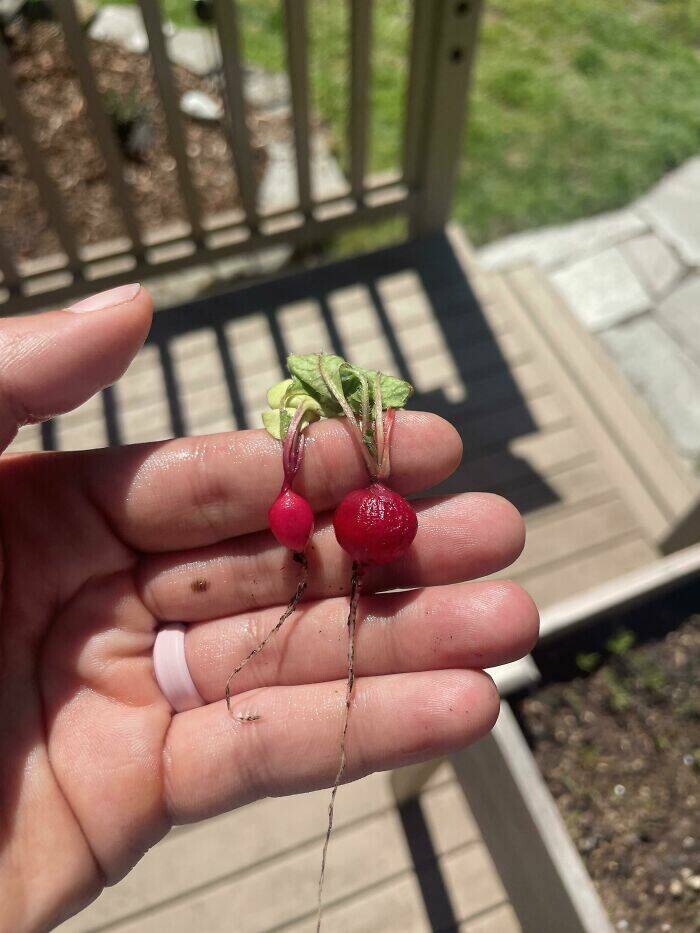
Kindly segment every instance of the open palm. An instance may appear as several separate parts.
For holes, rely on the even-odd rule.
[[[270,646],[233,681],[233,718],[223,700],[227,674],[274,624],[296,584],[297,566],[266,530],[266,512],[282,480],[279,445],[260,430],[99,451],[6,456],[0,462],[0,528],[3,572],[0,637],[0,929],[14,931],[44,929],[78,910],[127,871],[175,823],[198,820],[262,796],[292,793],[328,785],[335,775],[344,696],[349,561],[335,542],[328,512],[346,492],[366,481],[362,459],[340,421],[312,427],[300,487],[319,516],[309,555],[310,581],[307,600]],[[406,558],[367,574],[366,592],[414,588],[363,598],[357,646],[357,684],[348,737],[348,778],[445,753],[477,739],[493,725],[499,707],[492,682],[478,669],[514,659],[530,649],[537,631],[537,612],[523,590],[504,582],[463,583],[506,566],[523,547],[522,522],[512,506],[495,496],[466,495],[419,502],[419,535]],[[19,424],[68,410],[119,376],[141,344],[150,324],[150,300],[144,291],[125,293],[91,313],[56,312],[0,325],[0,441],[5,447]],[[392,452],[392,484],[403,493],[417,492],[445,478],[459,462],[460,441],[449,424],[429,414],[403,413],[397,419]],[[163,621],[187,621],[186,653],[193,679],[206,705],[174,716],[154,678],[151,655],[156,629]]]

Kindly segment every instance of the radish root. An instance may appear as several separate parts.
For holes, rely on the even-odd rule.
[[[333,825],[335,797],[345,771],[346,761],[346,740],[354,681],[355,632],[357,611],[361,590],[364,567],[357,562],[353,562],[352,569],[349,611],[348,618],[348,670],[344,716],[340,744],[340,756],[339,765],[332,790],[328,811],[328,824],[324,843],[318,887],[318,898],[316,931],[319,933],[321,926],[323,889],[328,847]]]
[[[301,567],[301,576],[295,592],[286,609],[270,632],[239,664],[229,676],[225,688],[225,694],[227,709],[231,714],[231,684],[236,675],[256,656],[260,653],[292,614],[303,597],[308,581],[308,560],[303,552],[294,552],[293,558]]]

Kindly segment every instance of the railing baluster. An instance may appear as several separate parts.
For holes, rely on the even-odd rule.
[[[468,92],[473,69],[480,15],[484,0],[429,0],[435,19],[428,39],[433,50],[424,89],[427,101],[422,108],[423,123],[415,129],[419,136],[416,186],[418,195],[410,224],[410,235],[416,236],[441,230],[448,221],[461,150],[461,132],[466,119]]]
[[[364,198],[364,186],[366,170],[369,116],[369,89],[371,38],[371,0],[351,0],[351,39],[350,43],[351,65],[351,84],[349,126],[350,148],[350,181],[352,194],[357,203],[362,203]]]
[[[13,82],[8,51],[4,43],[0,41],[0,97],[12,134],[20,145],[31,176],[39,193],[42,206],[46,211],[49,220],[68,259],[70,268],[80,275],[81,265],[74,230],[65,213],[59,192],[45,169],[44,157],[33,139],[31,127],[31,119],[23,105]]]
[[[420,173],[419,158],[421,150],[421,131],[425,128],[426,115],[425,111],[428,101],[428,84],[431,62],[431,53],[435,31],[435,6],[422,0],[413,0],[413,9],[409,68],[405,104],[403,165],[403,181],[412,189],[416,186]]]
[[[11,254],[5,245],[2,236],[0,236],[0,270],[3,278],[1,284],[11,292],[15,290],[18,286],[20,281],[20,277]]]
[[[239,33],[236,10],[234,0],[213,0],[214,11],[221,49],[229,119],[231,124],[231,144],[240,197],[250,229],[255,232],[258,227],[258,222],[256,190],[257,186],[254,173],[249,131],[246,116],[246,107],[244,94],[243,71],[241,64]]]
[[[308,76],[308,51],[307,6],[306,0],[285,0],[285,32],[288,66],[291,90],[299,205],[304,215],[309,216],[312,200],[310,178],[310,138]]]
[[[55,9],[61,23],[68,53],[79,80],[89,118],[93,125],[102,157],[105,163],[116,205],[122,214],[126,230],[135,252],[140,255],[143,251],[140,233],[132,209],[132,197],[123,175],[123,164],[112,127],[104,109],[88,54],[82,29],[77,17],[72,0],[56,0]]]
[[[165,119],[170,149],[175,159],[180,191],[194,239],[201,241],[203,234],[200,219],[200,210],[199,199],[191,177],[189,161],[186,150],[183,121],[180,114],[178,98],[175,90],[172,72],[163,35],[163,24],[158,0],[138,0],[149,41],[150,55]]]

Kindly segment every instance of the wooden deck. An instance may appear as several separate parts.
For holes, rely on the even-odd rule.
[[[414,406],[440,412],[462,431],[465,461],[441,491],[492,490],[511,498],[525,514],[528,530],[527,548],[508,575],[520,580],[543,607],[655,559],[670,513],[694,493],[692,482],[669,459],[668,509],[644,479],[595,403],[595,392],[577,377],[547,326],[539,326],[530,300],[545,301],[530,271],[505,277],[478,271],[459,235],[453,233],[307,272],[158,314],[149,341],[118,386],[48,425],[24,428],[12,449],[71,449],[257,426],[267,386],[280,378],[286,352],[331,348],[367,366],[400,374],[417,386]],[[147,855],[134,872],[61,930],[180,931],[310,930],[327,797],[325,793],[262,802],[199,826],[178,829]],[[463,930],[472,933],[507,933],[520,929],[448,764],[435,774],[419,800],[397,811],[385,776],[376,775],[342,791],[328,877],[327,931],[386,931]],[[666,458],[663,440],[630,402],[633,427]],[[551,314],[567,314],[552,302]]]

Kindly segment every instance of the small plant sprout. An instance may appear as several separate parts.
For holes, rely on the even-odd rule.
[[[292,551],[293,558],[300,566],[300,577],[296,590],[278,621],[268,634],[238,665],[229,676],[225,689],[227,708],[231,713],[231,684],[236,675],[257,655],[261,652],[295,610],[307,587],[308,575],[308,563],[304,552],[313,531],[314,517],[311,507],[305,498],[292,490],[292,483],[302,463],[305,441],[304,429],[310,422],[319,418],[322,411],[314,399],[304,395],[291,395],[297,406],[290,409],[288,396],[292,387],[292,380],[287,380],[272,387],[267,396],[271,408],[263,414],[263,422],[268,432],[282,441],[283,481],[279,494],[268,511],[268,522],[273,535],[280,544]]]

